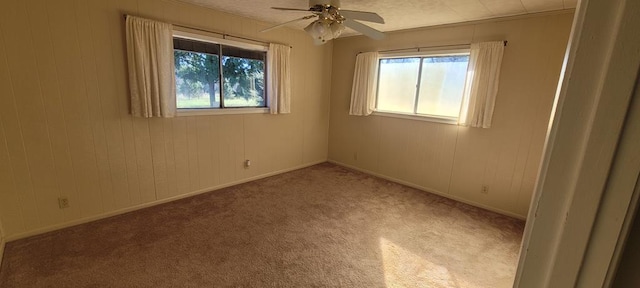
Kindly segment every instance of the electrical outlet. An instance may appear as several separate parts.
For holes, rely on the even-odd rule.
[[[69,201],[67,197],[60,197],[59,199],[58,197],[59,207],[60,209],[64,209],[69,207]]]
[[[249,169],[251,165],[251,161],[249,160],[245,160],[244,165],[245,169]]]
[[[485,185],[483,185],[481,191],[482,194],[488,194],[489,192],[489,187]]]
[[[358,159],[358,152],[354,152],[353,155],[353,159],[357,161]]]

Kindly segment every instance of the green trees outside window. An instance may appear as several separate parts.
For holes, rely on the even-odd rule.
[[[264,84],[265,86],[265,64],[266,52],[249,50],[230,46],[178,38],[174,38],[174,53],[175,61],[177,108],[226,108],[249,107],[266,107]]]

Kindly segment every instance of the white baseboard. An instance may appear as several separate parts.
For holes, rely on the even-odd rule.
[[[33,236],[61,229],[86,223],[137,210],[177,200],[197,195],[248,182],[300,169],[326,162],[326,160],[321,160],[285,169],[267,173],[248,178],[219,185],[202,189],[184,194],[137,205],[117,210],[107,212],[74,220],[35,229],[6,237],[6,242],[8,242]],[[2,244],[4,248],[4,240]]]
[[[384,179],[407,186],[430,193],[438,195],[447,198],[460,202],[484,209],[521,220],[526,220],[526,216],[515,213],[468,200],[445,193],[436,190],[431,188],[421,186],[414,183],[409,182],[385,175],[374,172],[337,161],[329,159],[328,162],[351,169],[355,170]]]

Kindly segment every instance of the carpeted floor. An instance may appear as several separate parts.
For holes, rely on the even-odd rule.
[[[492,287],[510,287],[514,276],[523,226],[523,222],[331,164],[325,163],[308,168],[94,222],[8,243],[0,273],[0,287],[212,287],[217,286],[252,287]]]

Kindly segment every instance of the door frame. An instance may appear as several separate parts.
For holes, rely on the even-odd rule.
[[[640,33],[636,32],[640,24],[640,0],[582,0],[578,5],[557,91],[538,179],[528,215],[514,287],[601,287],[606,284],[617,262],[615,250],[626,236],[623,227],[632,204],[635,181],[630,187],[630,179],[640,171],[640,163],[625,160],[631,159],[621,139],[637,139],[639,132],[626,126],[636,85],[640,60]]]

